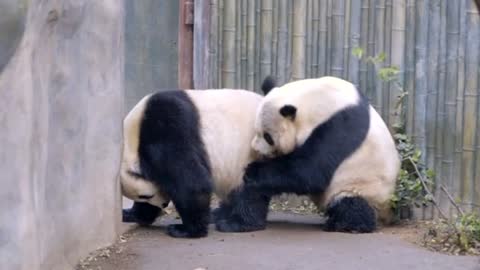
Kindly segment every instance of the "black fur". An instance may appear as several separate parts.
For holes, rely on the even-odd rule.
[[[329,185],[335,171],[363,142],[369,129],[370,121],[368,100],[362,95],[359,104],[345,109],[335,114],[327,121],[316,127],[305,143],[288,154],[265,160],[252,162],[247,168],[244,178],[245,183],[244,188],[238,191],[231,201],[231,211],[217,222],[217,228],[222,231],[243,231],[250,228],[254,225],[264,223],[266,220],[255,220],[253,225],[251,216],[263,219],[265,210],[268,206],[268,200],[258,200],[253,202],[252,198],[267,197],[283,193],[293,193],[301,195],[310,194],[318,194],[324,192]],[[341,220],[335,220],[337,224]]]
[[[141,225],[146,226],[152,224],[161,213],[161,209],[159,207],[143,202],[134,202],[132,208],[128,209],[123,209],[122,214],[122,221],[129,223],[137,223]]]
[[[338,200],[327,206],[326,214],[328,217],[325,227],[325,231],[351,232],[366,233],[373,232],[376,228],[376,215],[374,210],[363,197],[345,197]]]
[[[274,77],[272,76],[267,76],[262,83],[261,88],[263,92],[265,95],[269,92],[274,88],[276,87],[276,82]]]
[[[152,181],[169,197],[175,206],[177,211],[182,219],[182,224],[176,225],[170,225],[167,229],[168,234],[174,237],[183,237],[194,238],[206,236],[208,232],[208,225],[210,217],[210,200],[213,187],[212,186],[211,172],[207,154],[200,135],[200,124],[198,111],[186,93],[182,91],[175,90],[160,92],[154,95],[148,100],[141,123],[139,153],[141,174],[147,179]]]
[[[246,186],[242,189],[240,189],[229,194],[228,202],[231,203],[221,205],[219,210],[215,218],[216,229],[223,232],[245,232],[261,230],[265,229],[266,225],[266,219],[268,212],[268,208],[271,196],[250,187]]]
[[[284,117],[292,120],[292,121],[294,120],[296,116],[297,108],[292,105],[284,105],[279,111],[280,114]]]

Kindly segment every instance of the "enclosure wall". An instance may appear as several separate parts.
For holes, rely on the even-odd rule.
[[[11,57],[0,72],[0,204],[0,269],[11,270],[59,270],[72,269],[79,259],[92,250],[113,243],[120,223],[120,197],[117,176],[120,161],[123,103],[123,39],[124,15],[122,1],[114,0],[61,0],[31,0],[27,1],[10,1],[10,3],[27,3],[25,31]],[[11,38],[19,33],[11,32]],[[10,0],[0,0],[4,4]]]

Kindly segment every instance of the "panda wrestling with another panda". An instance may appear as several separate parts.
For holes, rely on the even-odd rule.
[[[150,225],[160,214],[162,208],[172,201],[182,220],[182,224],[170,225],[166,230],[172,237],[201,237],[207,235],[210,216],[210,197],[213,192],[221,198],[220,206],[212,214],[217,230],[225,232],[245,232],[265,229],[269,202],[273,196],[285,193],[309,195],[319,208],[324,210],[327,218],[324,230],[347,232],[372,232],[377,228],[377,221],[388,221],[390,212],[389,200],[394,190],[400,162],[393,139],[383,120],[353,84],[335,77],[323,77],[296,81],[277,87],[270,77],[261,85],[266,97],[242,90],[171,91],[146,96],[127,116],[124,123],[125,145],[121,176],[123,194],[135,201],[134,206],[123,211],[123,221]]]

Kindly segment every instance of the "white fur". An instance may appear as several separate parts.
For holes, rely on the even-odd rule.
[[[190,97],[199,111],[201,126],[201,135],[209,157],[215,188],[215,192],[222,200],[233,189],[237,187],[243,183],[243,175],[246,165],[255,159],[255,153],[249,146],[254,134],[254,130],[255,112],[262,99],[260,95],[244,90],[234,90],[225,89],[221,90],[199,91],[187,91]]]
[[[334,175],[331,183],[327,190],[320,196],[313,196],[314,200],[320,208],[324,208],[330,201],[347,196],[360,196],[366,199],[376,209],[381,219],[388,219],[388,203],[395,188],[396,180],[400,165],[399,157],[393,140],[385,124],[378,113],[370,106],[371,124],[364,142],[350,157],[346,159],[336,171]]]
[[[255,159],[255,153],[249,146],[254,134],[255,111],[263,98],[259,95],[245,90],[220,89],[216,90],[185,90],[198,110],[200,117],[201,134],[209,159],[213,176],[214,192],[223,200],[231,190],[242,184],[242,179],[245,166]],[[147,202],[160,207],[169,199],[150,182],[131,177],[127,172],[128,170],[139,172],[138,150],[140,121],[147,101],[151,95],[142,99],[127,116],[124,121],[124,150],[121,174],[122,191],[125,196],[136,201],[145,201],[138,198],[139,195],[154,195],[156,196]]]
[[[349,106],[358,104],[360,98],[354,85],[341,79],[333,77],[324,77],[320,78],[296,81],[274,89],[265,97],[257,112],[257,120],[255,125],[256,135],[252,142],[252,148],[262,154],[271,156],[276,153],[286,154],[303,144],[317,126],[327,120],[336,113]],[[371,205],[377,209],[380,216],[384,217],[387,204],[394,189],[400,163],[394,142],[386,125],[376,111],[370,105],[370,128],[363,144],[347,159],[337,168],[330,185],[324,193],[311,196],[319,207],[323,208],[331,201],[346,196],[360,195],[368,200]],[[289,104],[295,106],[297,110],[296,119],[292,121],[281,116],[279,112],[280,108]],[[274,146],[269,146],[263,138],[263,132],[269,132],[275,142]]]

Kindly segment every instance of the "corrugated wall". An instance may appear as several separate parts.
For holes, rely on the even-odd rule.
[[[208,40],[195,40],[195,53],[202,53],[201,61],[195,61],[195,70],[203,69],[202,75],[195,78],[195,88],[216,87],[237,87],[258,91],[261,81],[266,75],[274,74],[281,84],[292,80],[329,75],[334,75],[353,81],[367,94],[371,102],[390,125],[396,117],[394,108],[399,90],[391,84],[379,80],[374,66],[359,60],[352,55],[352,48],[362,48],[366,56],[373,56],[384,52],[387,57],[382,66],[396,65],[400,70],[400,81],[408,93],[405,116],[407,130],[424,154],[425,162],[437,172],[437,189],[443,184],[464,203],[480,205],[480,107],[479,103],[480,79],[480,17],[473,1],[468,0],[252,0],[206,0],[210,2],[209,17]],[[448,198],[437,190],[436,193],[442,207],[449,208]],[[431,217],[432,211],[427,210],[424,216]]]

